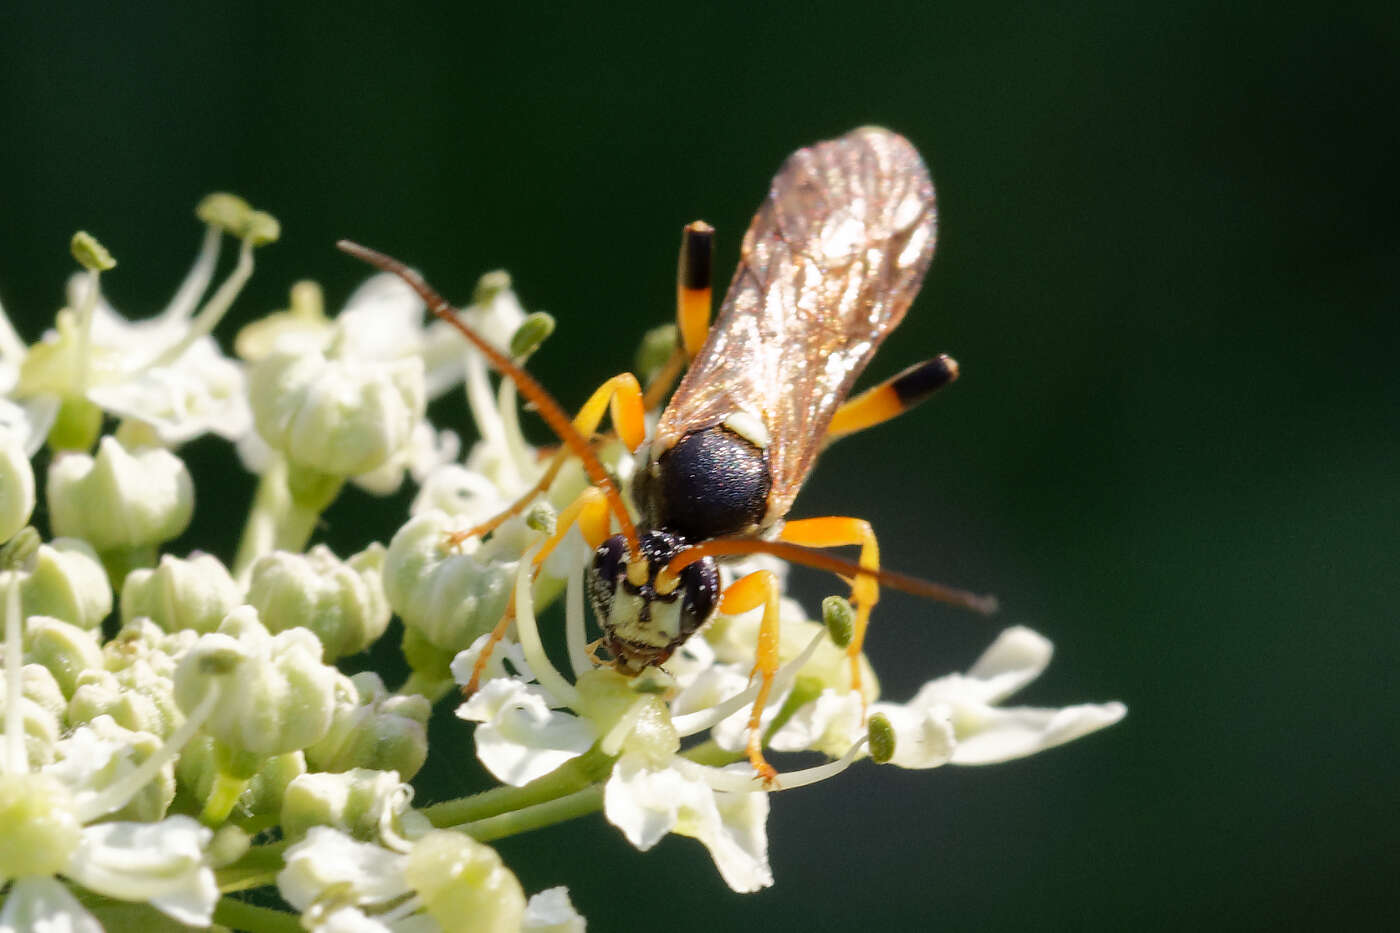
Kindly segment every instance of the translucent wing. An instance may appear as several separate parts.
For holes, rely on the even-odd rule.
[[[901,320],[917,292],[933,253],[937,233],[934,186],[918,153],[901,135],[869,126],[794,153],[783,163],[744,238],[739,266],[706,341],[660,419],[654,455],[658,456],[687,433],[715,425],[738,411],[758,418],[767,427],[772,484],[765,524],[785,516],[814,462],[829,422],[882,340]]]

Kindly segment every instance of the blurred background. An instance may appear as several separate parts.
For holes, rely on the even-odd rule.
[[[564,883],[594,929],[967,929],[1335,926],[1395,910],[1397,802],[1396,622],[1400,305],[1400,18],[1391,2],[1352,4],[885,4],[835,3],[504,9],[354,4],[135,5],[8,3],[0,12],[0,297],[26,339],[36,339],[60,303],[74,229],[93,231],[121,261],[103,285],[117,306],[137,317],[163,306],[198,246],[192,205],[209,190],[234,190],[282,220],[282,242],[258,252],[258,270],[222,334],[285,303],[295,279],[321,280],[333,308],[366,273],[331,245],[348,235],[402,256],[463,301],[482,271],[508,268],[527,307],[554,312],[560,328],[531,366],[570,408],[630,360],[642,332],[670,318],[678,228],[699,216],[718,226],[718,280],[728,281],[742,232],[780,161],[795,148],[873,122],[899,130],[923,151],[940,192],[940,248],[920,299],[872,365],[866,384],[940,351],[957,356],[964,378],[923,409],[831,449],[798,500],[794,515],[857,514],[874,522],[889,566],[1000,596],[1005,611],[994,623],[890,593],[878,609],[868,648],[889,697],[905,699],[929,676],[966,668],[1002,624],[1026,623],[1055,640],[1058,657],[1020,701],[1045,705],[1123,699],[1128,719],[1088,739],[1010,765],[913,773],[864,765],[817,787],[774,796],[769,828],[776,887],[754,896],[728,892],[700,845],[674,836],[639,855],[600,816],[500,844],[528,891]],[[188,449],[202,497],[184,546],[220,539],[231,554],[253,485],[211,441]],[[419,800],[446,799],[482,781],[465,728],[449,716],[438,725]],[[397,528],[406,502],[353,495],[330,511],[320,536],[345,554]],[[834,588],[819,573],[796,574],[810,603]]]

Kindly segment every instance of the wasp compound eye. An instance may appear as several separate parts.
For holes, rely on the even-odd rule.
[[[625,570],[627,551],[625,538],[621,535],[615,535],[604,541],[596,550],[587,577],[587,589],[600,625],[605,625],[607,619],[611,618],[614,592],[620,584]]]

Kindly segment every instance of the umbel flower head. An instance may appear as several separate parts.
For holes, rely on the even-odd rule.
[[[396,276],[371,276],[332,317],[313,281],[293,284],[290,305],[242,328],[226,357],[214,331],[252,273],[254,250],[277,239],[277,221],[232,195],[211,195],[196,210],[207,229],[194,265],[165,309],[140,321],[121,317],[102,294],[117,261],[94,237],[79,233],[69,246],[79,266],[50,329],[28,346],[0,313],[0,932],[187,927],[260,930],[581,932],[586,925],[560,885],[529,895],[491,842],[587,814],[643,851],[670,834],[698,840],[734,892],[772,886],[767,815],[783,794],[873,763],[910,769],[995,763],[1045,750],[1118,721],[1122,704],[1085,704],[1051,709],[1005,705],[1049,664],[1050,642],[1020,625],[1006,629],[967,671],[936,675],[904,703],[883,698],[871,662],[847,658],[851,606],[833,597],[817,614],[782,596],[776,673],[761,708],[754,661],[762,611],[716,616],[659,668],[628,677],[597,659],[588,641],[583,568],[593,559],[578,518],[595,491],[579,460],[528,440],[514,383],[493,378],[485,359]],[[468,682],[478,688],[454,707],[493,783],[419,809],[410,782],[438,756],[427,725],[434,705]],[[460,317],[509,358],[523,362],[554,329],[548,315],[526,313],[504,272],[484,274]],[[339,551],[317,541],[333,501],[391,494],[415,483],[408,512],[384,527],[351,524],[362,539]],[[208,433],[231,444],[257,489],[207,482],[182,459],[180,445]],[[246,495],[249,512],[238,541],[211,538],[198,513],[213,498]],[[458,435],[435,424],[427,404],[459,387],[477,436],[460,459]],[[621,441],[599,434],[591,442],[605,470],[627,495],[636,461]],[[564,671],[551,661],[535,612],[562,600]],[[761,568],[783,586],[786,566],[764,556],[723,566],[724,582]],[[745,749],[753,734],[784,768],[768,781],[755,774]],[[661,372],[676,353],[674,333],[646,340],[647,368]],[[399,649],[411,673],[400,683],[376,665]],[[231,269],[215,284],[223,238],[239,244]],[[30,459],[47,444],[47,473],[37,478]]]

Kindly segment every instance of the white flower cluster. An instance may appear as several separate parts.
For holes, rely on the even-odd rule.
[[[556,516],[588,486],[584,471],[571,459],[556,473],[521,433],[514,385],[490,378],[485,361],[395,277],[373,276],[330,318],[313,282],[294,285],[289,306],[241,329],[227,357],[211,335],[253,271],[254,249],[277,239],[277,221],[230,195],[213,195],[198,206],[206,231],[197,260],[167,307],[148,319],[126,320],[103,297],[100,280],[116,261],[86,233],[71,244],[80,268],[50,331],[26,345],[0,308],[0,684],[0,932],[45,929],[93,931],[155,911],[188,926],[336,931],[583,930],[563,887],[529,896],[487,842],[597,811],[643,851],[671,832],[699,839],[732,889],[752,892],[773,883],[765,829],[770,794],[832,777],[865,756],[906,768],[989,763],[1034,753],[1117,721],[1121,703],[1040,710],[999,705],[1045,669],[1051,645],[1024,627],[1005,630],[969,672],[935,678],[906,703],[884,702],[865,659],[858,693],[844,651],[794,601],[783,599],[779,671],[761,721],[769,750],[821,754],[826,762],[758,781],[745,757],[759,611],[716,619],[660,669],[632,679],[598,664],[587,646],[582,570],[591,554],[575,529],[537,563]],[[240,541],[182,555],[161,551],[188,528],[199,485],[179,456],[180,445],[211,432],[229,441],[258,483]],[[409,783],[429,755],[426,726],[433,705],[461,683],[481,684],[456,713],[474,724],[477,756],[502,786],[418,811]],[[346,559],[311,541],[320,514],[351,484],[363,495],[395,492],[411,476],[419,491],[404,525]],[[546,320],[525,314],[502,272],[484,275],[463,320],[520,358],[548,332]],[[377,643],[397,615],[411,677],[392,691],[375,672],[346,676],[334,664]],[[461,384],[479,437],[461,462],[458,436],[429,422],[425,405]],[[550,663],[536,622],[535,606],[563,594],[569,676]],[[543,495],[484,536],[466,534],[539,484]],[[240,892],[273,886],[296,915],[243,901]],[[603,443],[603,461],[626,485],[633,463],[621,445]],[[225,236],[239,244],[231,271],[213,285]],[[509,611],[516,621],[505,639],[489,634]],[[49,449],[42,490],[30,460]],[[36,511],[48,519],[47,536],[29,524]]]

